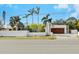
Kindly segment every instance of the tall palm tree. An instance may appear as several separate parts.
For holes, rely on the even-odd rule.
[[[28,19],[27,18],[32,14],[24,14],[26,15],[22,18],[26,18],[26,25],[28,25]]]
[[[35,12],[38,16],[37,20],[38,18],[38,25],[39,23],[39,16],[40,8],[38,7],[36,7]]]
[[[2,16],[4,21],[4,25],[5,25],[5,21],[6,11],[3,11]]]
[[[33,21],[34,9],[34,8],[30,9],[28,11],[31,16],[32,14],[32,24],[34,20]]]

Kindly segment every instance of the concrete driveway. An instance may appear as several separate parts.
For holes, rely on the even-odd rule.
[[[74,40],[0,40],[0,54],[62,54],[62,53],[66,54],[67,52],[67,54],[74,53],[79,53],[79,40],[78,40],[72,39]]]

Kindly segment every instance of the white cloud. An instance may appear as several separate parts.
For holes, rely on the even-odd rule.
[[[77,17],[78,16],[77,12],[73,12],[75,13],[71,13],[70,17]]]
[[[11,4],[7,4],[9,5],[5,5],[10,8],[14,8],[17,9],[18,7],[18,6]]]
[[[79,4],[75,4],[71,6],[73,6],[73,8],[69,8],[69,5],[67,4],[59,4],[53,7],[56,9],[67,9],[68,12],[71,12],[74,7],[75,12],[71,13],[70,16],[73,17],[78,17],[79,13]]]
[[[53,7],[56,9],[58,8],[59,10],[60,8],[64,9],[68,8],[68,4],[58,4],[58,5]]]
[[[69,16],[76,17],[79,15],[79,4],[75,4],[74,6],[73,4],[73,7],[75,11],[76,12],[71,13],[71,15]]]

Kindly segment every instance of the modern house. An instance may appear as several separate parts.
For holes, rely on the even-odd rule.
[[[65,34],[69,33],[69,29],[67,25],[52,25],[51,28],[51,32],[53,32],[55,34]]]
[[[60,34],[65,34],[69,33],[69,27],[66,25],[54,25],[50,23],[47,22],[45,30],[46,34],[47,33]]]

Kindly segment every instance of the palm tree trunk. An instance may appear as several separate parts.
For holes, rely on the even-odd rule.
[[[38,26],[39,24],[39,13],[38,15]],[[38,28],[38,33],[39,31],[39,26]]]
[[[4,19],[4,26],[5,24],[5,17]]]
[[[16,24],[16,31],[18,31],[18,26],[17,25],[19,24]]]
[[[32,25],[33,23],[33,14],[32,16]]]
[[[7,12],[3,11],[3,16],[4,24],[5,26],[5,17],[6,13]]]
[[[28,25],[28,19],[26,19],[26,25]]]
[[[39,23],[39,14],[38,16],[38,25]]]

